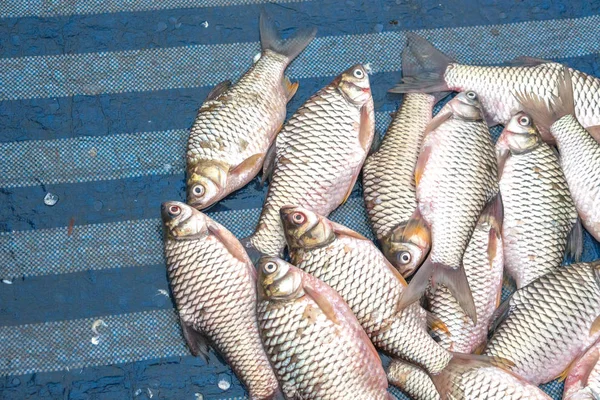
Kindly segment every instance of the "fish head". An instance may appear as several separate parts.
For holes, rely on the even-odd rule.
[[[204,214],[184,203],[176,201],[168,201],[161,204],[161,215],[163,224],[163,228],[166,236],[171,239],[178,239],[206,234],[208,233],[207,218]]]
[[[200,161],[192,168],[187,180],[187,203],[198,210],[206,209],[215,203],[223,197],[227,186],[227,179],[229,168],[226,164],[214,161]]]
[[[498,141],[498,147],[509,150],[513,153],[518,154],[526,152],[538,146],[541,142],[541,137],[533,122],[531,117],[527,114],[523,112],[519,112],[513,116],[504,129]]]
[[[258,293],[259,299],[280,300],[285,300],[297,298],[303,295],[302,284],[302,276],[300,271],[295,267],[283,260],[277,257],[265,256],[260,259],[257,264],[258,272]]]
[[[476,92],[469,90],[470,91],[461,92],[448,103],[448,106],[451,110],[452,114],[462,119],[470,121],[480,121],[484,119],[483,114],[483,109],[478,96]]]
[[[284,228],[284,232],[288,245],[291,249],[298,248],[303,248],[308,249],[323,246],[332,242],[335,238],[332,226],[329,220],[311,211],[301,207],[288,205],[280,208],[280,217]]]
[[[334,83],[346,99],[352,103],[361,106],[371,99],[371,91],[369,77],[366,68],[361,64],[357,64],[346,70],[335,79]]]
[[[417,227],[407,232],[406,225],[402,224],[396,228],[388,235],[381,240],[382,251],[388,260],[400,273],[405,278],[410,277],[418,268],[422,264],[430,249],[430,231],[426,228],[421,228]]]

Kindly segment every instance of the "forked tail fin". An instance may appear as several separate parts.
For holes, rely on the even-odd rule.
[[[287,57],[289,63],[305,49],[314,38],[317,31],[316,27],[300,29],[290,38],[284,39],[280,36],[274,23],[263,10],[260,16],[260,32],[261,46],[263,51],[270,50]]]

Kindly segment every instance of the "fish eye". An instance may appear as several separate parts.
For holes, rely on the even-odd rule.
[[[277,265],[275,262],[271,262],[271,261],[264,264],[263,269],[265,272],[266,273],[270,274],[276,271],[277,269]]]
[[[197,184],[199,185],[194,186],[192,190],[193,194],[196,196],[202,196],[205,192],[205,188],[201,184]]]
[[[299,225],[300,224],[305,223],[303,222],[307,219],[306,218],[303,214],[299,212],[295,212],[292,216],[292,218],[293,222]]]
[[[475,100],[477,99],[477,95],[476,93],[472,91],[468,91],[466,94],[467,98],[471,100]]]
[[[355,69],[353,73],[354,77],[359,78],[365,77],[364,76],[364,72],[360,69]]]
[[[169,207],[169,212],[170,214],[175,216],[180,214],[181,210],[181,208],[179,206],[173,205]]]
[[[407,251],[403,251],[398,254],[397,258],[400,263],[404,265],[408,264],[411,260],[412,259],[411,254]]]
[[[519,124],[523,126],[529,126],[530,122],[530,118],[527,116],[523,116],[519,118]]]

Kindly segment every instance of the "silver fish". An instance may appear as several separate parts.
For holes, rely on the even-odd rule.
[[[286,114],[286,104],[294,95],[298,87],[298,83],[292,83],[283,74],[289,64],[310,42],[316,34],[316,28],[303,30],[287,40],[280,39],[274,24],[265,14],[261,12],[260,29],[262,52],[260,59],[234,84],[229,81],[225,81],[215,87],[209,94],[199,110],[189,136],[187,151],[187,203],[199,209],[205,209],[252,180],[260,170],[269,148],[283,124]]]
[[[556,92],[556,86],[561,77],[562,64],[524,57],[516,60],[517,66],[475,66],[460,64],[443,54],[422,37],[408,33],[408,54],[419,61],[420,68],[413,69],[412,77],[404,74],[405,81],[389,91],[396,93],[415,92],[434,92],[447,90],[462,91],[474,91],[479,95],[487,122],[491,125],[508,123],[512,116],[523,109],[515,97],[518,91],[535,94],[548,101]],[[577,120],[586,128],[590,128],[599,139],[600,137],[600,79],[573,69],[568,69],[573,76],[574,104]],[[552,142],[552,137],[546,130],[542,131],[545,141]]]
[[[573,363],[569,370],[569,374],[565,381],[563,396],[563,400],[600,400],[600,364],[599,360],[600,354],[600,342],[596,342],[586,353]]]
[[[571,362],[580,355],[600,337],[600,262],[574,264],[554,271],[541,277],[515,292],[497,311],[496,329],[488,344],[484,354],[508,360],[514,364],[512,371],[534,384],[546,383],[564,374]]]
[[[570,190],[571,195],[583,224],[590,234],[600,241],[600,144],[594,137],[590,128],[584,129],[584,125],[575,118],[574,96],[577,92],[572,90],[580,84],[571,78],[572,73],[565,67],[562,80],[558,84],[558,97],[553,97],[548,101],[533,94],[519,93],[517,97],[532,116],[536,125],[546,128],[556,140],[560,153],[560,163]]]
[[[365,162],[362,175],[364,201],[371,226],[385,256],[399,271],[405,277],[410,276],[422,262],[428,251],[430,239],[428,230],[411,230],[407,225],[417,206],[414,173],[427,125],[432,120],[432,110],[437,98],[431,95],[414,93],[406,95],[400,108],[393,117],[378,151],[370,155]]]
[[[397,359],[392,359],[386,371],[389,383],[399,388],[412,399],[421,400],[441,400],[441,397],[429,375],[421,368],[408,362]]]
[[[476,309],[463,266],[463,256],[478,220],[486,204],[499,203],[496,157],[488,128],[483,119],[477,93],[470,91],[459,94],[447,104],[430,123],[415,172],[415,179],[417,187],[418,212],[431,231],[432,245],[430,253],[411,281],[401,300],[401,308],[418,300],[428,286],[432,277],[433,284],[444,284],[457,300],[468,317],[476,324],[477,320]],[[496,210],[502,210],[497,204]]]
[[[230,232],[204,214],[183,203],[172,201],[163,203],[161,211],[165,236],[164,245],[169,281],[177,307],[184,337],[192,353],[208,358],[208,343],[212,344],[222,355],[242,382],[247,386],[252,399],[272,399],[278,392],[278,383],[262,345],[256,318],[256,271],[241,245]]]
[[[283,391],[287,399],[320,400],[356,399],[373,400],[394,400],[387,391],[388,383],[378,354],[346,303],[333,289],[317,279],[280,259],[272,257],[262,257],[258,264],[258,319],[264,346],[281,382]]]
[[[504,246],[506,270],[515,280],[518,288],[525,286],[539,277],[559,267],[563,260],[570,232],[580,226],[577,222],[577,211],[570,194],[566,179],[560,167],[558,157],[548,144],[543,142],[529,115],[520,112],[513,117],[502,133],[496,145],[502,170],[499,183],[502,197],[504,216],[502,233]],[[575,234],[571,237],[580,244],[572,244],[574,256],[578,259],[581,252],[576,250],[582,246],[582,235]]]
[[[281,255],[285,247],[285,239],[279,216],[279,209],[286,204],[298,204],[322,214],[327,215],[346,200],[350,194],[372,142],[374,131],[374,112],[369,80],[365,68],[361,65],[355,65],[338,76],[335,80],[312,96],[292,117],[282,129],[276,140],[273,175],[259,221],[254,234],[243,242],[252,258],[256,259],[262,254]]]

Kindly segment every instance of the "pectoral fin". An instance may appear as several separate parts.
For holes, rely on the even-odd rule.
[[[229,89],[232,83],[230,80],[225,80],[216,85],[208,94],[205,101],[208,101],[213,100],[217,98],[222,94]]]
[[[596,141],[599,145],[600,143],[600,125],[595,125],[597,126],[592,126],[585,129],[590,133],[590,134]]]
[[[285,76],[283,80],[283,85],[287,100],[289,102],[293,97],[296,93],[299,87],[299,82],[293,82],[293,84],[289,78],[290,77]]]
[[[243,176],[252,172],[252,170],[256,168],[257,164],[261,162],[261,160],[265,157],[265,153],[259,153],[251,156],[243,161],[238,165],[229,171],[229,175],[231,178],[238,179]]]
[[[328,299],[320,293],[309,286],[305,284],[304,290],[307,296],[311,298],[318,306],[328,319],[332,321],[334,324],[339,325],[339,322],[335,314],[334,308]]]
[[[209,348],[209,341],[203,334],[184,322],[180,320],[184,338],[192,354],[192,355],[201,357],[208,364]]]

